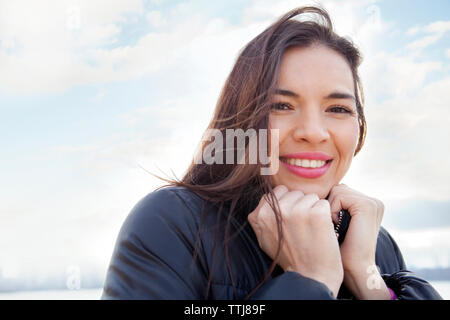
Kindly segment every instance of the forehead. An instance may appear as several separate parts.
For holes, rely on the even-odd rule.
[[[282,58],[278,82],[278,86],[284,89],[293,90],[301,95],[310,94],[317,94],[326,95],[330,92],[338,90],[354,94],[353,75],[349,64],[343,56],[337,52],[329,48],[322,45],[316,45],[308,47],[293,47],[286,50]]]

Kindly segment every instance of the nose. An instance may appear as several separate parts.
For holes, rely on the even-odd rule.
[[[319,144],[326,141],[330,138],[329,132],[325,122],[317,110],[313,110],[311,111],[305,111],[297,117],[295,126],[293,132],[293,140],[301,142],[307,142],[313,144]]]

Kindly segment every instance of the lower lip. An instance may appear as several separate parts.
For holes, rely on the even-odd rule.
[[[304,178],[309,178],[311,179],[320,177],[325,174],[331,165],[331,161],[330,161],[323,166],[318,168],[305,168],[289,164],[280,160],[280,161],[288,170],[297,175]]]

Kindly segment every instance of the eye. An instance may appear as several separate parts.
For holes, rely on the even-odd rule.
[[[271,106],[271,110],[276,110],[280,111],[289,110],[293,108],[287,103],[279,102],[281,103],[276,103]]]
[[[354,112],[352,111],[347,108],[342,106],[336,105],[337,106],[333,106],[328,110],[330,110],[334,113],[347,113],[351,114]]]

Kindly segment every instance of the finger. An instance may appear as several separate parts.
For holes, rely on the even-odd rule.
[[[256,209],[248,215],[249,222],[251,220],[253,224],[257,224],[259,219],[263,218],[267,220],[264,221],[268,222],[276,219],[273,213],[269,203],[273,203],[272,202],[272,198],[269,192],[261,198],[259,203]],[[276,201],[280,199],[284,194],[289,193],[288,188],[284,185],[277,185],[273,190],[274,198],[273,200]],[[268,217],[269,214],[272,217]]]
[[[257,221],[258,220],[253,217],[249,217],[248,220],[252,228],[255,232],[255,235],[256,233],[257,237],[259,237],[261,230],[261,229],[257,222]]]
[[[329,222],[329,228],[333,228],[333,222],[336,223],[338,222],[338,219],[334,220],[333,216],[331,215],[331,211],[330,204],[327,200],[323,199],[319,199],[311,208],[311,211],[314,212],[318,213],[323,214],[325,219]]]
[[[330,209],[332,216],[333,221],[337,221],[334,223],[337,223],[338,217],[338,213],[343,209],[347,209],[347,207],[343,207],[343,205],[344,201],[340,201],[346,197],[345,192],[345,188],[347,188],[347,186],[343,184],[338,184],[340,185],[335,185],[331,190],[328,199],[329,204],[330,202]]]
[[[280,201],[285,195],[290,193],[288,189],[285,185],[278,185],[273,189],[274,199],[269,193],[264,196],[262,200],[263,201],[262,206],[266,206],[265,211],[271,211],[273,210],[271,206],[269,205],[272,204],[276,209],[276,202],[280,203]],[[258,213],[261,211],[260,209]]]
[[[257,210],[253,211],[247,216],[247,219],[252,226],[256,223],[255,213],[256,211]]]
[[[281,197],[289,192],[288,188],[284,185],[277,185],[273,190],[274,193],[277,199],[280,199]]]
[[[321,207],[319,208],[325,207],[329,209],[330,209],[330,204],[327,200],[323,199],[319,199],[319,200],[315,202],[312,206],[313,207]]]
[[[331,209],[330,207],[330,212],[333,223],[336,224],[339,222],[339,213],[337,212],[333,213],[332,214]]]
[[[256,236],[258,243],[258,244],[261,248],[261,236],[262,232],[261,228],[255,220],[251,218],[248,219],[248,220]]]
[[[265,205],[269,198],[268,199],[268,194],[264,194],[261,198],[256,208],[248,215],[248,219],[252,219],[254,222],[262,206]],[[276,198],[281,197],[284,193],[288,192],[288,188],[286,186],[282,185],[277,185],[273,190],[275,197]]]
[[[333,221],[338,217],[338,213],[343,209],[343,205],[341,201],[342,198],[338,196],[334,196],[333,198],[329,200],[330,206],[330,211],[332,215],[333,219]],[[333,217],[334,216],[336,217]]]
[[[310,193],[310,194],[305,195],[296,201],[295,206],[295,212],[305,212],[311,208],[312,208],[315,203],[320,200],[319,196],[318,195],[314,193]]]
[[[331,208],[330,209],[330,204],[327,200],[323,199],[320,199],[314,203],[311,207],[312,209],[325,210],[328,212],[330,212]]]
[[[336,208],[336,206],[333,206],[334,200],[336,198],[335,194],[330,193],[327,200],[324,200],[328,202],[330,208],[330,212],[332,219],[332,220],[336,225],[338,222],[339,218],[339,214],[338,214],[341,209],[340,208]]]
[[[343,194],[345,195],[337,195],[330,204],[330,206],[332,214],[337,213],[341,210],[347,210],[352,217],[355,213],[354,209],[353,211],[352,209],[352,205],[356,204],[360,202],[361,202],[361,198],[356,196],[351,195],[347,195]]]
[[[304,193],[302,191],[296,190],[284,194],[279,201],[280,208],[283,213],[285,214],[289,214],[296,203],[300,199],[304,197]]]
[[[331,213],[331,209],[330,202],[324,199],[320,199],[314,204],[313,204],[312,208],[320,208],[326,210],[330,213],[332,220],[335,224],[337,224],[339,219],[338,218],[338,213]]]
[[[256,219],[258,215],[260,210],[265,203],[265,196],[262,196],[256,208],[249,214],[248,213],[248,217],[247,217],[250,222],[256,223]]]
[[[342,192],[342,190],[345,185],[341,184],[337,184],[332,187],[328,195],[327,200],[331,203],[332,203],[337,194],[341,194]]]

